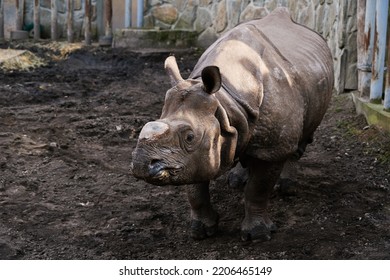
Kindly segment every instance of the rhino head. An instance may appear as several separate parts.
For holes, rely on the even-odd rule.
[[[228,124],[228,116],[216,97],[216,93],[220,90],[222,82],[219,68],[215,66],[208,66],[203,69],[200,79],[190,79],[184,80],[181,76],[175,58],[171,56],[165,60],[165,68],[173,87],[167,91],[164,105],[160,119],[145,124],[140,133],[137,145],[132,156],[132,172],[134,176],[156,185],[178,185],[205,182],[214,178],[231,165],[234,159],[237,139],[237,131]]]

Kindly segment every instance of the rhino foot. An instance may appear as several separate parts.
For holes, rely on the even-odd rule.
[[[281,196],[291,196],[296,195],[297,191],[296,186],[297,185],[296,182],[288,178],[280,178],[275,188]]]
[[[202,240],[208,237],[210,237],[216,235],[218,228],[218,217],[214,225],[208,226],[199,220],[192,220],[191,223],[191,237],[195,240]]]
[[[264,223],[257,225],[250,229],[242,229],[241,232],[241,239],[244,241],[251,241],[255,240],[260,241],[267,241],[271,239],[271,233],[275,232],[277,228],[275,224],[271,223],[270,225]]]

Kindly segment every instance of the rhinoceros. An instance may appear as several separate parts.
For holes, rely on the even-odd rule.
[[[203,53],[187,79],[182,78],[174,56],[169,56],[164,64],[172,86],[167,92],[160,119],[145,124],[140,133],[137,144],[132,155],[132,172],[135,177],[156,185],[187,185],[187,192],[191,210],[191,234],[194,239],[202,239],[216,234],[219,216],[210,203],[209,186],[210,182],[240,162],[250,173],[244,190],[245,214],[241,227],[241,239],[246,240],[269,240],[276,227],[267,213],[269,197],[287,161],[301,155],[323,118],[331,98],[334,79],[332,56],[325,40],[317,33],[293,21],[286,8],[278,8],[264,18],[240,24],[223,35]]]

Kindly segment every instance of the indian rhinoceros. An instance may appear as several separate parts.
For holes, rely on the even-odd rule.
[[[193,238],[200,239],[213,235],[217,232],[218,215],[211,205],[209,191],[209,182],[216,178],[239,162],[249,170],[249,178],[244,190],[245,206],[245,216],[241,228],[242,240],[268,240],[276,227],[269,217],[267,211],[269,197],[287,161],[300,154],[311,140],[326,111],[332,94],[333,82],[333,64],[331,54],[326,42],[320,35],[306,27],[294,22],[285,8],[278,8],[263,19],[243,23],[225,33],[203,53],[187,80],[182,78],[174,56],[169,56],[164,64],[172,86],[167,92],[160,119],[147,123],[141,130],[137,145],[132,155],[132,171],[134,176],[156,185],[188,185],[187,190],[191,211],[191,233]]]

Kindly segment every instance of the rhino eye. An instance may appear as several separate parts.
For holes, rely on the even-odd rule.
[[[187,134],[185,138],[186,142],[188,143],[192,143],[193,139],[194,141],[195,135],[191,132],[187,133]]]
[[[194,148],[195,150],[196,142],[196,138],[195,134],[192,130],[192,129],[187,128],[186,130],[182,132],[181,137],[181,141],[180,142],[182,146],[180,146],[188,152],[193,152]]]

